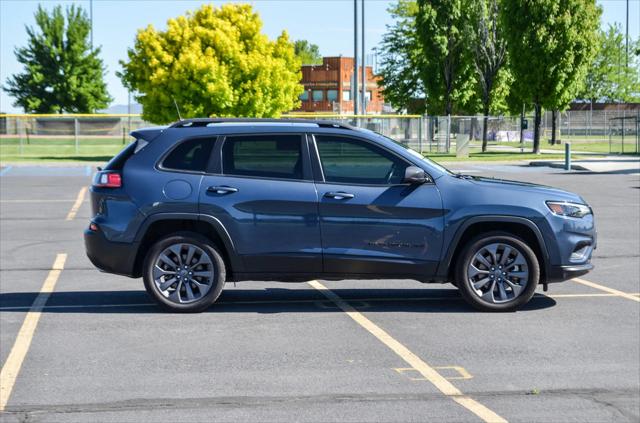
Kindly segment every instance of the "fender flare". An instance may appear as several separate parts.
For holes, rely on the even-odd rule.
[[[549,252],[540,228],[534,222],[529,219],[521,217],[501,215],[484,215],[472,217],[467,219],[459,226],[446,251],[438,267],[437,275],[446,278],[455,252],[462,237],[466,230],[471,226],[478,223],[511,223],[520,224],[525,226],[532,230],[537,240],[544,258],[545,270],[549,265]]]
[[[222,222],[214,216],[195,213],[155,213],[147,217],[139,228],[134,241],[140,245],[149,228],[152,224],[160,221],[177,220],[201,221],[211,225],[219,236],[223,243],[232,267],[233,272],[243,272],[242,261],[238,255],[234,244],[226,228]]]

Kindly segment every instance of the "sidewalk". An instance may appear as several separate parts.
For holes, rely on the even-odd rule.
[[[640,173],[640,156],[610,156],[604,157],[572,160],[571,165],[572,170],[588,171],[598,173]],[[536,160],[529,163],[530,166],[544,166],[554,168],[564,168],[564,160]]]

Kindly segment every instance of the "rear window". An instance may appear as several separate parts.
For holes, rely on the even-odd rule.
[[[169,154],[162,163],[162,167],[166,169],[200,172],[205,172],[211,154],[212,148],[214,143],[214,139],[206,138],[199,138],[182,142],[175,148]]]
[[[104,166],[104,170],[111,170],[118,171],[123,169],[124,165],[129,158],[136,152],[136,148],[138,141],[137,139],[129,144],[115,156]]]

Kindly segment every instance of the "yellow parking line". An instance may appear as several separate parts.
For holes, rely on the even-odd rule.
[[[68,254],[58,253],[52,267],[39,293],[28,312],[19,331],[14,344],[7,359],[0,372],[0,412],[4,411],[23,362],[29,349],[32,340],[42,311],[51,293],[54,289],[58,279],[63,269]]]
[[[428,364],[381,328],[351,306],[335,293],[316,280],[308,282],[312,287],[318,290],[326,297],[334,303],[351,318],[394,352],[408,364],[417,371],[436,387],[441,392],[446,396],[450,397],[456,402],[466,408],[486,422],[506,422],[506,420],[494,412],[470,397],[466,396],[457,388]]]
[[[75,217],[79,209],[83,202],[87,189],[87,187],[84,187],[80,189],[80,190],[77,197],[66,218],[67,221],[73,220]]]
[[[572,280],[583,285],[591,287],[623,298],[629,299],[633,301],[640,302],[640,298],[628,293],[623,292],[615,289],[591,282],[580,278],[573,278]]]

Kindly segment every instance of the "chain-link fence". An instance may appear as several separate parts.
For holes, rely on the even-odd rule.
[[[129,132],[138,128],[153,125],[142,120],[139,115],[0,115],[0,156],[5,160],[14,157],[49,157],[53,159],[75,156],[80,157],[92,157],[98,160],[105,159],[119,151],[130,139]],[[480,150],[485,121],[481,116],[368,115],[364,116],[291,114],[283,117],[319,119],[338,121],[373,130],[426,154],[443,154],[455,152],[456,141],[462,136],[469,136],[471,152]],[[639,153],[639,135],[640,110],[591,111],[587,110],[557,113],[557,145],[551,145],[552,112],[548,112],[543,115],[541,123],[541,146],[542,150],[561,151],[564,143],[571,142],[575,152],[614,153]],[[530,151],[533,138],[533,116],[527,115],[525,119],[529,125],[521,131],[521,116],[490,116],[486,118],[488,144],[490,151],[516,152]]]

